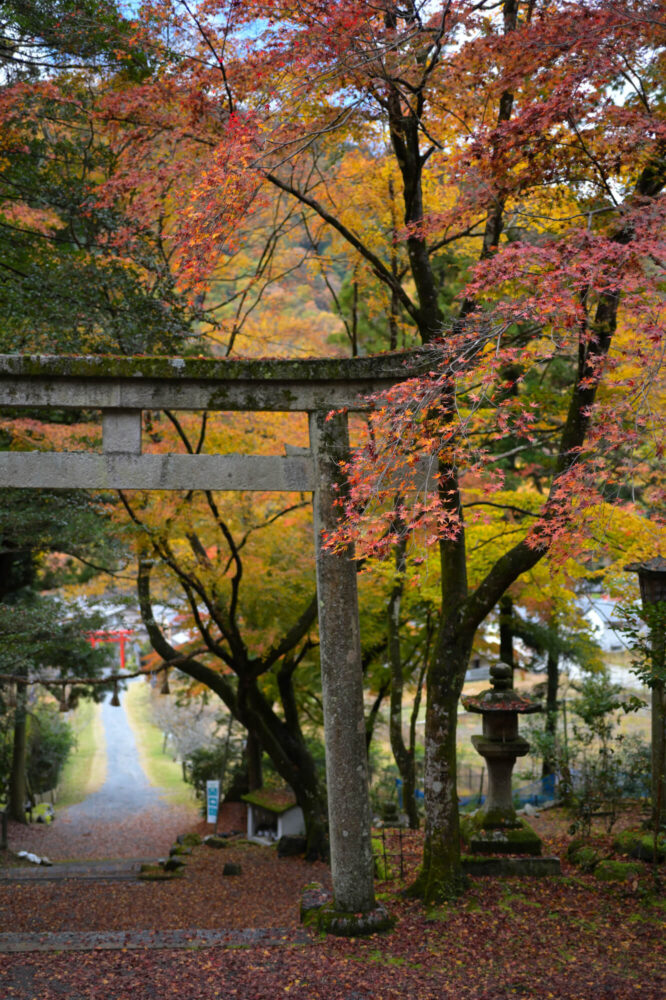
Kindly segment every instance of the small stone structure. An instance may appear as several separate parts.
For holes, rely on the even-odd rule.
[[[515,825],[517,820],[516,813],[513,803],[511,778],[516,759],[529,753],[530,743],[518,734],[518,715],[540,711],[543,707],[530,698],[515,691],[512,686],[512,668],[507,664],[499,662],[490,667],[491,687],[476,696],[462,697],[462,703],[468,711],[482,714],[483,735],[473,735],[472,741],[475,748],[486,761],[488,773],[488,793],[483,811],[483,825],[487,828],[498,828]]]
[[[268,839],[278,841],[284,836],[298,836],[305,833],[305,824],[302,810],[296,803],[295,796],[291,790],[258,789],[241,797],[247,805],[247,839],[267,836],[262,831],[269,831]]]
[[[513,802],[511,778],[516,759],[528,753],[531,744],[518,733],[518,715],[542,711],[542,706],[526,695],[521,694],[512,687],[513,669],[506,663],[498,662],[490,667],[491,687],[474,696],[463,696],[462,702],[467,711],[482,714],[483,733],[472,737],[473,745],[486,762],[488,774],[488,792],[484,806],[477,813],[463,834],[474,855],[541,855],[541,841],[533,829],[517,816]],[[468,858],[464,867],[467,872],[475,874],[512,874],[547,875],[559,873],[559,861],[555,858],[519,858],[503,857],[491,859]]]

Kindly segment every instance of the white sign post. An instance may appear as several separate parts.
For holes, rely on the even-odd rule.
[[[217,820],[219,801],[219,788],[220,784],[219,780],[207,780],[206,785],[207,811],[207,823],[214,824]]]

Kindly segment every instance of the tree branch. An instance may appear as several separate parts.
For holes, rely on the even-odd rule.
[[[285,182],[272,173],[267,173],[267,180],[275,186],[296,198],[311,208],[326,222],[333,228],[370,263],[377,277],[395,291],[404,307],[411,317],[417,321],[418,309],[407,294],[402,284],[396,281],[390,270],[376,254],[362,243],[358,236],[333,215],[317,200],[302,192],[291,184]]]

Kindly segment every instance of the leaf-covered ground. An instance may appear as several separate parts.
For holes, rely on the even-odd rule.
[[[281,996],[308,1000],[393,1000],[399,998],[481,1000],[508,1000],[519,996],[541,1000],[662,1000],[666,995],[666,971],[663,960],[666,899],[654,893],[649,871],[627,884],[605,884],[563,863],[563,877],[548,879],[476,879],[459,904],[427,911],[417,903],[406,900],[398,892],[416,868],[420,850],[420,836],[407,835],[404,846],[405,878],[380,883],[377,890],[398,921],[393,933],[361,940],[321,939],[312,933],[303,943],[298,921],[300,887],[312,880],[326,881],[326,868],[296,859],[277,860],[274,850],[238,844],[223,850],[196,848],[183,880],[160,884],[75,882],[0,886],[0,905],[4,930],[40,931],[151,928],[282,928],[277,944],[268,947],[264,939],[239,947],[155,948],[52,953],[37,952],[0,956],[0,1000],[124,1000],[241,998],[245,1000],[272,1000]],[[229,860],[240,861],[243,871],[240,877],[222,877],[222,866]],[[560,837],[548,845],[562,850],[565,840]]]
[[[126,817],[115,823],[76,823],[70,819],[67,812],[58,813],[54,825],[31,824],[26,826],[9,822],[9,847],[13,851],[25,850],[57,860],[92,858],[118,858],[149,857],[167,852],[176,835],[197,822],[197,809],[192,806],[160,806]]]

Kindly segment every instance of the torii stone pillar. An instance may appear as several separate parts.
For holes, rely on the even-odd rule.
[[[327,420],[325,411],[310,413],[310,440],[315,472],[314,523],[322,685],[324,712],[327,787],[329,807],[329,832],[335,908],[340,911],[366,913],[374,908],[373,865],[364,718],[356,567],[350,553],[328,552],[323,546],[323,533],[335,528],[337,520],[335,502],[339,495],[334,486],[341,484],[339,463],[348,457],[347,415],[339,413]]]

